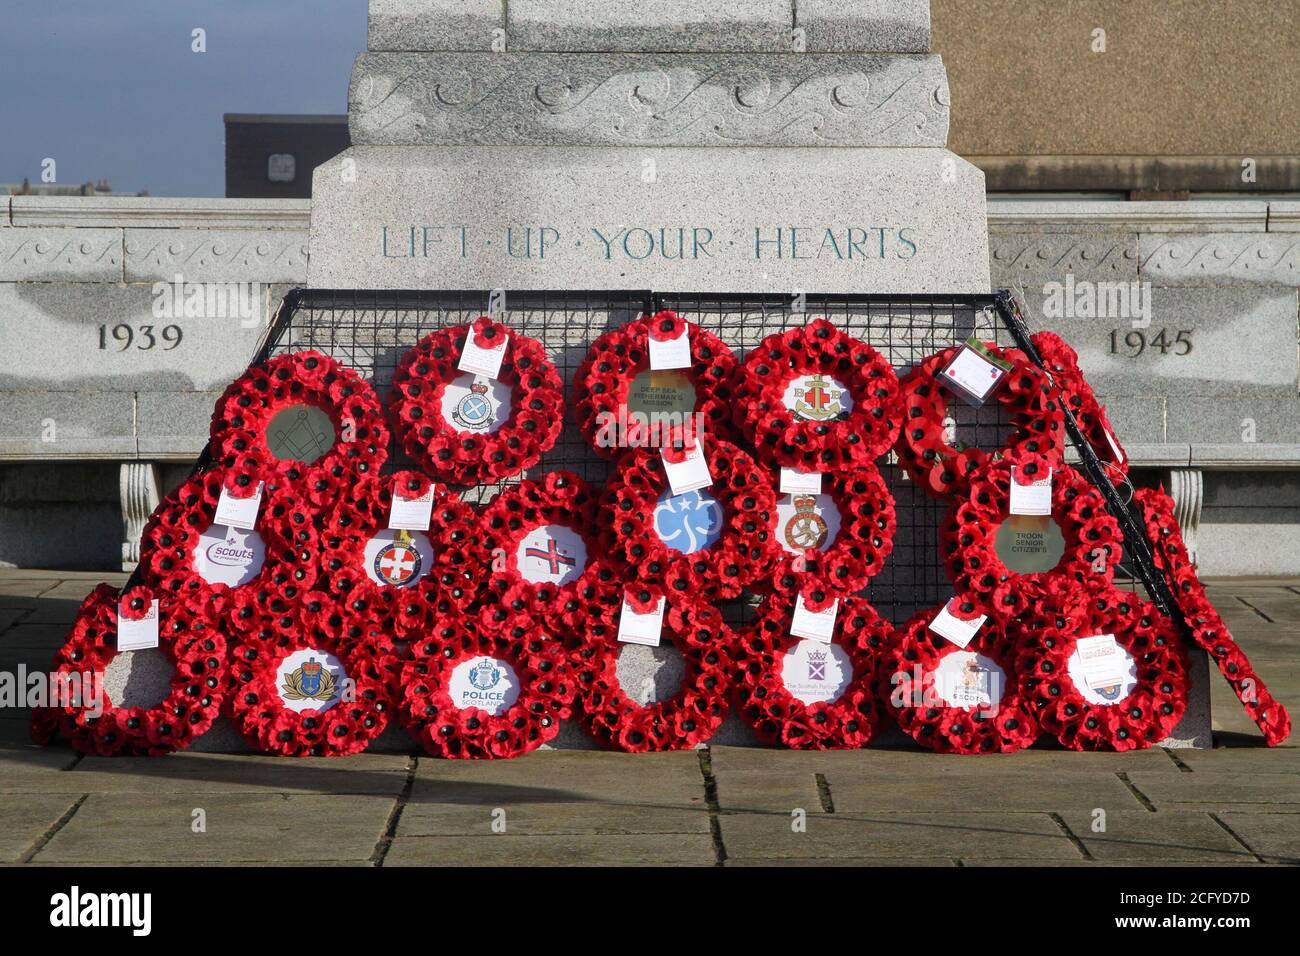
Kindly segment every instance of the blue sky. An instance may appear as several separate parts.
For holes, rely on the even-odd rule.
[[[42,0],[5,4],[0,19],[0,184],[40,179],[42,159],[54,157],[60,184],[107,179],[116,191],[135,192],[146,188],[154,196],[221,196],[224,191],[224,113],[345,113],[348,82],[355,56],[365,48],[367,0]],[[207,53],[191,52],[191,31],[198,26],[207,31]]]

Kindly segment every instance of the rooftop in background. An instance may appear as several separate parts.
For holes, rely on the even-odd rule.
[[[73,185],[45,184],[46,183],[33,184],[26,178],[23,182],[15,184],[0,183],[0,195],[17,196],[91,196],[110,195],[147,196],[149,192],[131,193],[114,193],[109,183],[104,179]]]
[[[310,198],[312,174],[317,166],[332,158],[350,145],[347,116],[327,114],[260,114],[228,113],[223,116],[225,131],[225,147],[226,197],[231,198]]]

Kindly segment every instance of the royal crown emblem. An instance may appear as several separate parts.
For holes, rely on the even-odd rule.
[[[807,660],[807,664],[808,670],[807,679],[821,681],[826,680],[826,669],[828,657],[827,652],[814,650],[808,653]]]
[[[501,680],[501,672],[495,661],[489,658],[483,658],[472,669],[469,676],[471,685],[480,690],[488,690],[495,686]]]
[[[805,420],[819,422],[831,420],[840,416],[844,409],[840,400],[843,394],[843,389],[833,387],[822,375],[813,375],[808,378],[805,384],[794,388],[794,395],[796,399],[793,410],[796,417]]]
[[[393,541],[382,547],[376,555],[373,564],[374,574],[379,581],[393,587],[405,587],[414,584],[418,579],[422,568],[423,558],[412,537],[408,531],[401,530]]]
[[[336,683],[334,675],[313,657],[285,676],[281,691],[285,700],[311,700],[328,701],[333,697]]]
[[[814,496],[797,496],[794,500],[795,513],[785,525],[784,536],[787,546],[796,551],[820,548],[827,538],[829,530],[825,521],[815,510],[817,502]]]
[[[495,410],[488,396],[489,388],[485,382],[475,381],[470,386],[469,393],[460,399],[455,408],[452,415],[454,422],[469,430],[486,430],[495,420]]]

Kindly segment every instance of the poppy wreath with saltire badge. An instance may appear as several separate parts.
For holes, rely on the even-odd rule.
[[[951,392],[940,376],[962,349],[960,345],[929,356],[904,376],[901,383],[901,412],[903,420],[895,447],[899,463],[918,486],[932,496],[961,495],[966,491],[970,480],[989,460],[1029,453],[1044,456],[1051,466],[1062,460],[1064,444],[1064,419],[1058,394],[1045,373],[1017,349],[1005,349],[985,342],[986,350],[1013,365],[989,399],[1009,415],[1012,432],[1005,446],[992,453],[976,447],[959,447],[949,442],[945,430]]]
[[[411,645],[412,658],[405,663],[401,679],[401,712],[404,725],[425,751],[437,757],[486,759],[515,757],[533,751],[556,736],[561,721],[570,715],[576,687],[561,642],[530,621],[515,618],[492,625],[480,619],[445,617],[436,630]]]
[[[734,417],[743,435],[754,446],[759,460],[772,466],[791,468],[801,472],[833,472],[870,466],[894,443],[900,420],[899,381],[888,360],[875,349],[820,318],[800,328],[770,335],[749,353],[735,371]]]
[[[219,608],[221,598],[201,595],[169,597],[140,586],[122,593],[103,583],[88,596],[79,609],[68,640],[56,654],[51,668],[56,698],[33,715],[32,736],[38,743],[48,743],[58,731],[80,752],[98,755],[156,756],[185,749],[211,726],[221,707],[225,688],[226,641],[210,612]],[[118,609],[126,619],[140,620],[151,612],[153,599],[159,599],[159,649],[176,667],[167,697],[155,707],[114,705],[104,687],[105,672],[117,653]]]
[[[898,629],[897,637],[882,657],[879,670],[879,694],[904,731],[920,745],[936,752],[963,754],[1010,753],[1030,746],[1039,736],[1038,720],[1017,679],[1016,639],[994,620],[986,620],[964,649],[928,627],[943,608],[932,608],[919,612]],[[946,605],[948,612],[959,619],[971,620],[980,613],[977,602],[959,594]]]
[[[661,643],[670,643],[681,656],[684,672],[678,691],[663,700],[651,700],[653,687],[624,688],[618,676],[618,661],[625,644],[617,641],[618,619],[624,594],[631,607],[639,613],[653,613],[663,592],[633,584],[614,601],[601,603],[606,619],[585,635],[571,635],[567,641],[576,683],[578,716],[592,737],[603,746],[628,752],[651,752],[689,749],[711,738],[727,713],[730,658],[734,637],[717,608],[685,595],[667,595],[662,622]]]
[[[452,326],[430,333],[404,355],[394,374],[389,408],[393,426],[411,460],[439,481],[457,485],[472,485],[502,480],[537,464],[543,453],[553,447],[562,429],[564,409],[563,382],[540,342],[514,332],[488,318],[480,317],[471,325]],[[494,380],[458,370],[458,364],[469,337],[485,347],[509,335],[498,377]]]
[[[1185,655],[1170,621],[1154,605],[1129,592],[1111,589],[1083,599],[1071,589],[1060,587],[1041,598],[1032,612],[1018,619],[1017,670],[1021,695],[1029,702],[1043,730],[1056,736],[1062,745],[1073,750],[1130,750],[1147,748],[1167,738],[1186,709],[1189,679]],[[1111,635],[1120,649],[1125,672],[1108,684],[1089,684],[1077,646],[1080,638]]]
[[[263,480],[273,486],[326,475],[337,479],[377,473],[387,457],[389,436],[381,404],[372,387],[353,371],[315,350],[280,355],[246,371],[227,388],[217,403],[211,422],[212,459],[228,468],[232,485],[247,486]]]
[[[761,740],[797,749],[850,749],[868,746],[885,718],[875,687],[879,657],[891,640],[892,628],[863,598],[840,596],[833,639],[829,644],[790,635],[791,620],[795,606],[795,595],[776,593],[765,597],[754,622],[737,631],[735,642],[734,692],[740,716],[753,727]],[[815,610],[829,605],[833,594],[812,587],[804,591],[806,606]]]
[[[603,334],[593,343],[574,377],[575,406],[580,432],[597,454],[610,460],[618,457],[627,447],[670,447],[703,432],[727,441],[736,438],[731,420],[731,379],[737,360],[729,347],[715,335],[665,310],[651,316],[644,316]],[[691,365],[682,369],[651,370],[649,354],[651,337],[664,341],[678,337],[684,329],[689,336]],[[656,417],[657,408],[643,407],[637,396],[644,395],[647,407],[664,402],[674,406],[661,417]]]

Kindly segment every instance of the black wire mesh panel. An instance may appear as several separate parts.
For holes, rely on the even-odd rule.
[[[292,293],[274,324],[259,359],[308,348],[322,351],[369,379],[387,402],[392,376],[404,353],[428,333],[448,325],[465,324],[488,312],[518,333],[540,340],[565,381],[567,398],[571,398],[573,378],[591,343],[607,329],[619,326],[651,309],[667,308],[717,335],[741,356],[769,335],[821,317],[879,350],[901,375],[932,353],[974,337],[1001,345],[1014,345],[989,296],[907,296],[654,294],[638,292],[378,292],[303,290]],[[866,594],[883,616],[899,623],[918,609],[944,602],[952,593],[939,556],[939,534],[948,506],[915,487],[889,455],[879,465],[896,501],[898,525],[891,557]],[[962,444],[992,451],[1008,438],[1008,421],[999,403],[974,408],[954,399],[950,406],[949,436]],[[556,445],[525,478],[564,467],[597,484],[603,483],[611,466],[588,447],[570,418]],[[486,503],[505,482],[463,490],[465,500]],[[409,464],[396,440],[389,458],[393,469]]]

